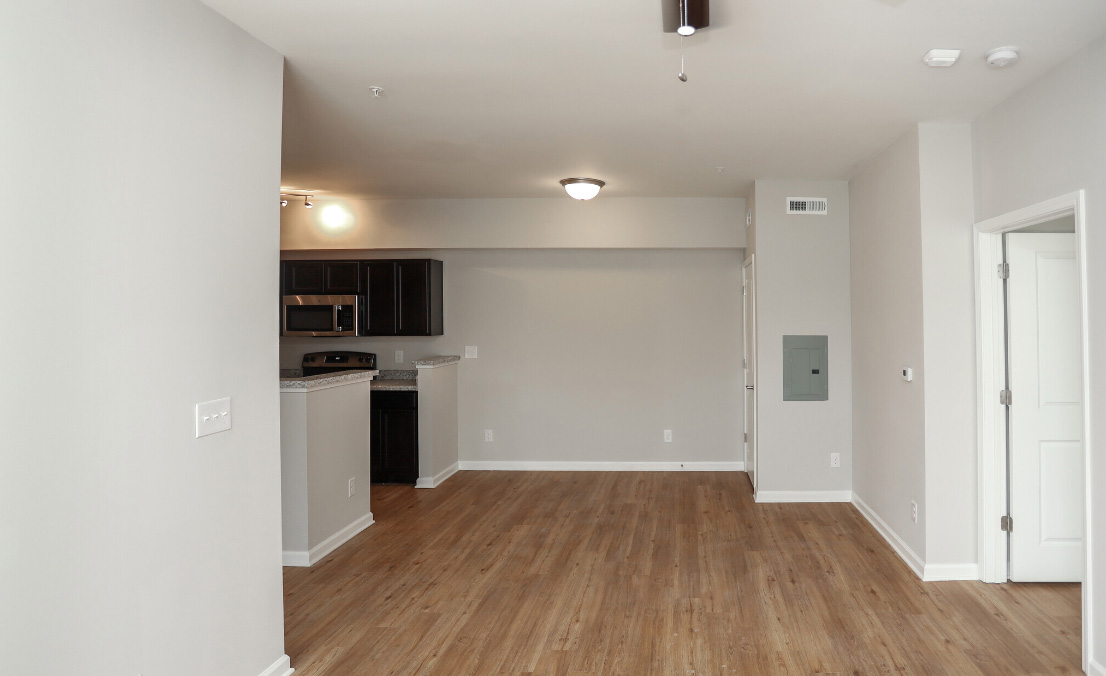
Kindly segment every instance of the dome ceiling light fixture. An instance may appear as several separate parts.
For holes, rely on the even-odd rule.
[[[594,198],[605,184],[602,180],[591,178],[565,178],[560,181],[560,183],[570,197],[582,201]]]

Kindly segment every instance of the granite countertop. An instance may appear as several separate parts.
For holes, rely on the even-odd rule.
[[[373,381],[371,386],[373,391],[418,391],[417,380],[413,379],[382,379]]]
[[[455,363],[460,361],[460,356],[453,355],[451,356],[443,356],[433,357],[417,360],[413,360],[411,363],[417,368],[433,368]]]
[[[286,375],[287,371],[281,370],[280,389],[284,391],[298,391],[302,390],[309,391],[325,387],[362,381],[370,381],[380,372],[376,370],[364,370],[350,371],[333,374],[327,374],[312,376],[292,376]]]

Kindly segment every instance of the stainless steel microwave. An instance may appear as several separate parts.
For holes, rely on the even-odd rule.
[[[359,329],[359,314],[360,306],[359,297],[355,295],[285,295],[283,299],[282,336],[357,336]]]

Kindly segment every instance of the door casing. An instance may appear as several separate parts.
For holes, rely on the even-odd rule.
[[[1090,560],[1092,550],[1090,497],[1091,493],[1090,459],[1094,448],[1089,426],[1090,399],[1087,266],[1086,262],[1084,192],[1081,190],[976,223],[975,227],[977,372],[977,442],[979,518],[979,549],[980,579],[985,582],[1003,583],[1008,581],[1008,538],[1000,526],[1000,518],[1006,514],[1007,496],[1007,433],[1005,407],[999,403],[999,393],[1005,386],[1005,314],[1002,283],[997,274],[998,265],[1003,262],[1001,234],[1067,216],[1073,216],[1075,221],[1076,251],[1079,278],[1083,401],[1082,419],[1084,480],[1084,570],[1082,587],[1083,669],[1088,670],[1091,659],[1093,618],[1089,601],[1094,582]]]

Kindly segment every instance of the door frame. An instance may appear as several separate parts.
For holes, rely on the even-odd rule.
[[[1007,427],[1005,407],[999,403],[998,394],[1006,385],[1005,309],[1002,284],[997,274],[997,266],[1003,262],[1002,237],[1004,233],[1067,216],[1074,216],[1079,284],[1080,327],[1082,366],[1082,423],[1084,479],[1084,566],[1082,588],[1082,637],[1083,669],[1087,670],[1090,661],[1092,619],[1090,609],[1092,570],[1090,461],[1092,450],[1089,421],[1090,399],[1087,266],[1086,262],[1084,192],[1080,190],[976,223],[974,229],[976,293],[977,378],[979,547],[980,579],[985,582],[1004,583],[1008,581],[1009,539],[1000,527],[1000,519],[1007,510]]]
[[[743,462],[748,458],[749,439],[753,442],[753,452],[752,482],[754,501],[756,497],[759,476],[758,463],[759,453],[757,435],[757,376],[759,369],[756,368],[757,351],[756,312],[756,275],[755,254],[751,254],[742,264],[743,296],[743,340],[746,363],[743,375],[743,383],[746,387],[743,400],[746,432],[748,437],[743,446]],[[753,388],[751,396],[748,388],[748,364],[753,364]],[[748,400],[752,395],[752,413],[751,418],[745,414],[749,411]],[[747,318],[751,318],[752,325],[751,330],[745,324]],[[751,279],[752,293],[748,293]],[[751,334],[751,340],[744,339]],[[745,467],[747,474],[750,468]]]

